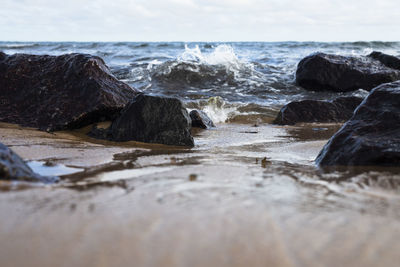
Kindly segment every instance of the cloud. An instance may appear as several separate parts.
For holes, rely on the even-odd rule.
[[[383,0],[379,1],[365,0],[344,1],[340,0],[327,0],[322,3],[320,0],[299,0],[295,2],[291,0],[166,0],[90,0],[86,1],[72,0],[61,2],[50,0],[2,0],[0,12],[0,31],[2,40],[20,40],[119,41],[171,41],[175,40],[192,41],[236,41],[319,40],[325,41],[360,40],[395,40],[399,38],[395,34],[400,27],[400,11],[395,0]]]
[[[183,6],[189,7],[196,8],[198,7],[196,3],[194,1],[190,0],[171,0],[166,2],[171,2],[171,4],[177,4]]]

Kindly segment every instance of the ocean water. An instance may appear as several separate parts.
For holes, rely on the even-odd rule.
[[[128,42],[106,43],[92,42],[88,43],[68,42],[42,42],[38,43],[30,42],[0,42],[0,50],[8,54],[19,53],[44,54],[57,55],[68,53],[86,53],[102,57],[117,78],[140,90],[149,94],[171,96],[180,98],[188,108],[199,108],[207,112],[215,122],[238,121],[246,123],[262,118],[269,120],[274,116],[281,106],[293,100],[310,99],[331,99],[340,95],[359,95],[364,96],[368,93],[363,90],[347,93],[309,92],[295,85],[294,81],[297,63],[304,57],[315,52],[321,52],[344,55],[359,56],[367,55],[373,51],[380,51],[394,55],[400,55],[400,42],[358,42],[336,43],[302,42],[271,42],[199,43],[169,42],[165,43]]]

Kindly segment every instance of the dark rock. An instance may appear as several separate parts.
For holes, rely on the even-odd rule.
[[[325,146],[316,159],[316,163],[321,166],[344,165],[361,165],[365,166],[369,165],[400,166],[400,81],[382,85],[374,89],[364,101],[359,105],[351,119],[333,136]]]
[[[277,117],[273,122],[274,124],[283,125],[293,125],[299,122],[346,122],[353,114],[354,109],[361,103],[363,99],[358,97],[339,97],[332,101],[310,100],[294,101],[282,107]]]
[[[0,59],[0,121],[19,124],[23,126],[35,127],[44,130],[57,130],[79,128],[98,121],[107,120],[112,120],[137,92],[126,84],[117,80],[111,73],[101,58],[84,54],[70,54],[58,56],[20,54],[10,55],[1,54]]]
[[[55,177],[44,177],[37,174],[33,172],[27,164],[16,154],[10,149],[6,146],[0,142],[0,179],[5,180],[33,181],[50,182],[54,182],[58,179]]]
[[[380,52],[375,51],[368,55],[368,56],[376,60],[377,60],[387,67],[395,69],[400,70],[400,58],[390,55],[385,54]]]
[[[196,127],[205,129],[214,128],[215,126],[213,122],[208,116],[205,112],[198,110],[192,110],[189,114],[192,121],[192,127]]]
[[[86,134],[89,136],[98,139],[108,140],[112,140],[112,138],[110,128],[98,128],[96,124],[92,126],[92,129]]]
[[[368,57],[360,58],[335,55],[330,55],[322,53],[316,53],[306,57],[299,62],[296,73],[296,83],[300,86],[308,90],[317,91],[328,91],[345,92],[359,89],[370,90],[381,84],[395,81],[400,79],[400,71],[389,68],[379,62]]]
[[[143,142],[182,146],[194,146],[193,138],[190,133],[191,124],[191,120],[187,111],[184,107],[181,101],[175,98],[171,98],[139,94],[121,111],[121,115],[113,122],[110,128],[112,140],[119,141],[127,141],[131,140]]]

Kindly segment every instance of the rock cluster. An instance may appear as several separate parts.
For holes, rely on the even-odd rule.
[[[178,99],[159,97],[145,96],[135,89],[115,78],[101,58],[85,54],[69,54],[58,56],[20,54],[9,55],[0,52],[0,121],[22,125],[48,131],[74,129],[106,120],[113,121],[112,128],[108,132],[97,129],[93,130],[91,136],[109,139],[115,141],[126,141],[130,140],[171,145],[178,145],[193,146],[193,139],[190,134],[190,128],[191,120],[186,110]]]
[[[400,166],[400,81],[392,83],[385,84],[375,88],[356,110],[351,119],[345,123],[343,127],[333,136],[325,146],[316,159],[316,163],[321,166],[342,165],[373,165]]]
[[[354,97],[346,98],[341,97],[331,101],[304,100],[290,103],[283,107],[274,122],[278,124],[294,124],[298,122],[340,122],[349,119],[344,125],[329,141],[317,157],[316,162],[319,166],[354,165],[365,165],[400,166],[400,58],[375,51],[366,57],[349,57],[319,53],[313,54],[301,60],[298,66],[296,74],[296,83],[306,89],[314,91],[326,90],[340,92],[345,92],[360,89],[371,91],[367,98],[363,100]]]

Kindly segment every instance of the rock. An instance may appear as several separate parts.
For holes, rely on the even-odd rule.
[[[364,101],[359,105],[351,119],[332,137],[319,154],[315,162],[320,166],[343,165],[365,165],[400,166],[400,81],[396,82],[382,85],[374,89]]]
[[[283,125],[293,125],[299,122],[346,122],[353,114],[354,109],[361,103],[363,99],[358,97],[339,97],[332,101],[310,100],[294,101],[282,107],[277,117],[273,122],[274,124]]]
[[[85,54],[69,54],[58,56],[18,54],[11,55],[0,54],[0,121],[52,131],[57,130],[79,128],[92,123],[104,120],[112,120],[137,92],[126,84],[117,80],[111,73],[101,58]]]
[[[215,126],[213,122],[208,116],[205,112],[198,110],[193,110],[189,113],[192,123],[192,127],[196,127],[205,129],[214,128]]]
[[[395,69],[400,70],[400,58],[390,55],[385,54],[380,52],[375,51],[368,55],[368,56],[376,60],[377,60],[387,67]]]
[[[299,62],[296,73],[296,83],[307,90],[318,91],[329,91],[344,92],[356,90],[361,88],[368,91],[381,84],[395,81],[400,79],[400,71],[389,68],[379,62],[368,57],[360,58],[335,55],[330,55],[322,53],[316,53],[306,57]]]
[[[187,111],[184,107],[181,101],[175,98],[171,98],[139,94],[121,111],[121,115],[114,121],[110,127],[110,132],[112,140],[117,141],[127,141],[131,140],[143,142],[182,146],[194,147],[194,142],[190,132],[191,124],[191,120]]]
[[[95,123],[92,127],[92,129],[86,134],[89,136],[93,138],[107,140],[112,140],[112,138],[110,128],[99,128]]]
[[[9,180],[30,181],[53,182],[57,181],[57,177],[44,177],[37,174],[33,172],[27,164],[16,154],[10,149],[6,146],[0,142],[0,180]]]

